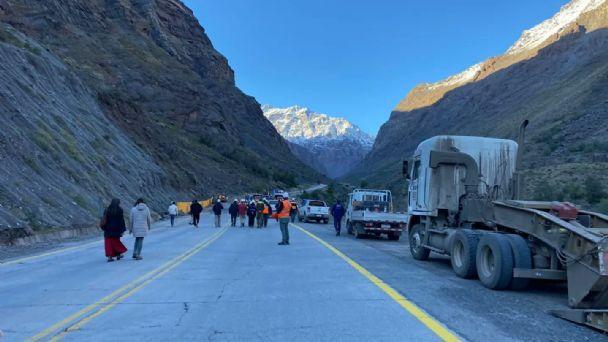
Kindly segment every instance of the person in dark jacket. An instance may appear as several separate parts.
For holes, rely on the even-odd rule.
[[[298,214],[298,205],[295,198],[294,197],[291,201],[291,210],[290,212],[291,222],[294,223]]]
[[[341,223],[342,219],[346,212],[346,208],[342,205],[340,200],[336,200],[336,203],[331,207],[330,214],[332,215],[334,223],[334,227],[336,231],[336,236],[340,236],[341,228]]]
[[[203,209],[202,205],[197,201],[199,200],[193,200],[191,205],[190,208],[190,212],[192,216],[192,223],[197,229],[200,219],[200,215],[203,210]]]
[[[239,213],[239,210],[238,201],[236,198],[230,206],[228,211],[231,217],[231,225],[232,227],[236,227],[237,218]]]
[[[123,209],[121,208],[119,199],[112,199],[111,203],[104,212],[100,227],[104,232],[104,237],[105,253],[108,262],[113,262],[115,257],[118,261],[123,258],[123,254],[128,250],[120,240],[123,234],[126,230],[126,226],[124,218]]]
[[[220,199],[218,199],[212,208],[212,210],[215,216],[215,226],[216,228],[220,228],[221,226],[221,217],[222,211],[224,208],[222,204]]]
[[[257,213],[256,203],[253,201],[252,200],[248,207],[247,211],[248,221],[248,227],[253,227],[254,225],[255,218]]]

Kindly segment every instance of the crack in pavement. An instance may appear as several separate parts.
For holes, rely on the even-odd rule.
[[[175,325],[176,327],[180,326],[182,321],[185,316],[189,311],[189,306],[188,302],[183,302],[183,311],[178,320],[178,321]]]

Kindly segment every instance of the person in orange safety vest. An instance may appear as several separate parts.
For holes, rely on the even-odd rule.
[[[282,241],[277,245],[289,245],[289,233],[288,228],[290,220],[291,207],[291,203],[289,199],[280,197],[279,202],[277,208],[277,217],[279,221],[281,233],[282,233]]]

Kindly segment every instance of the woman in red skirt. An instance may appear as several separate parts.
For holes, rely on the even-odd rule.
[[[105,210],[100,227],[104,232],[105,252],[108,262],[114,261],[114,257],[118,260],[123,259],[123,255],[127,250],[120,240],[123,234],[126,230],[126,227],[122,209],[120,206],[120,200],[116,199],[113,199],[109,207]]]

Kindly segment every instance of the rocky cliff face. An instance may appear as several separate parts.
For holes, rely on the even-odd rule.
[[[555,198],[584,202],[584,180],[593,177],[605,180],[608,169],[608,146],[605,142],[608,118],[608,5],[606,1],[577,0],[564,7],[560,14],[526,33],[505,55],[494,58],[473,67],[465,72],[433,85],[423,85],[413,90],[394,110],[388,122],[382,126],[372,151],[364,161],[366,172],[351,175],[352,179],[364,178],[374,183],[388,185],[403,193],[406,184],[400,176],[400,161],[410,156],[419,142],[434,135],[445,134],[471,135],[516,138],[517,128],[523,119],[531,120],[525,156],[525,167],[529,170],[527,197],[541,197],[541,187],[556,188]]]
[[[74,0],[68,1],[0,0],[0,114],[7,128],[0,131],[0,228],[23,227],[35,228],[82,225],[90,225],[103,203],[114,195],[128,202],[139,196],[146,196],[156,209],[163,209],[169,199],[204,195],[216,192],[253,190],[279,182],[287,173],[316,178],[313,172],[292,155],[287,144],[264,117],[258,103],[235,87],[233,72],[224,57],[216,51],[190,10],[177,0]]]
[[[270,120],[284,138],[291,142],[292,151],[299,159],[319,172],[331,178],[337,178],[344,175],[357,166],[369,151],[373,143],[373,138],[362,130],[345,119],[332,117],[324,114],[315,113],[304,107],[296,106],[284,108],[275,108],[265,104],[262,108],[266,117]]]

